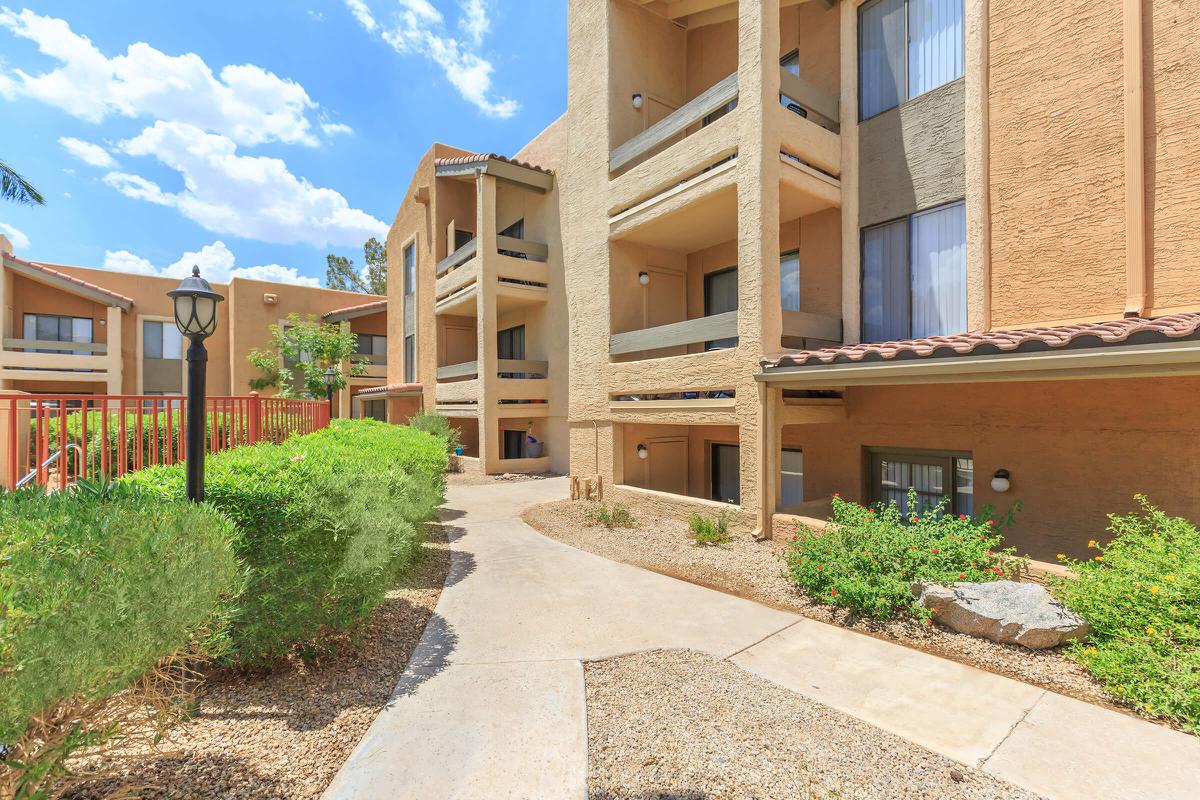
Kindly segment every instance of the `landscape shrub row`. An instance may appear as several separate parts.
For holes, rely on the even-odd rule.
[[[219,609],[239,596],[244,578],[234,553],[238,535],[231,521],[210,507],[168,502],[131,486],[100,491],[85,489],[49,494],[35,488],[0,494],[0,743],[8,748],[0,774],[0,797],[35,797],[63,775],[63,761],[78,747],[98,747],[118,734],[117,720],[103,706],[105,700],[123,691],[175,654],[201,652],[210,644],[202,639],[217,632]]]
[[[276,445],[235,448],[208,457],[204,500],[233,520],[239,532],[235,549],[248,574],[248,586],[229,614],[227,662],[247,666],[264,666],[299,646],[306,655],[367,616],[412,561],[420,541],[420,525],[432,519],[443,498],[447,455],[443,441],[411,428],[367,420],[336,421],[326,429]],[[186,496],[183,465],[145,469],[127,479],[174,500]]]

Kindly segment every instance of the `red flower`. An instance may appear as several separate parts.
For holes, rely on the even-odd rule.
[[[961,580],[966,578],[965,574],[961,574],[961,572],[958,577]]]
[[[869,514],[875,514],[875,509],[873,508],[869,508],[868,511]]]
[[[836,596],[837,594],[837,590],[835,589],[831,589],[830,594],[832,596]]]
[[[984,535],[980,535],[979,538],[980,541],[984,541],[985,539]]]
[[[818,571],[822,571],[823,569],[823,565],[818,565],[817,568]]]
[[[960,514],[958,517],[959,520],[966,520],[967,518],[965,514]]]
[[[933,548],[932,551],[932,553],[937,554],[940,552],[938,548]]]
[[[989,519],[986,523],[990,526],[994,526],[995,525],[995,521],[993,519]]]
[[[832,496],[835,498],[840,498],[840,494],[839,492],[835,492]]]

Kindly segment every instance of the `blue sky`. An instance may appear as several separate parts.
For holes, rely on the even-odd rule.
[[[325,253],[349,255],[361,266],[361,242],[374,233],[382,240],[418,160],[433,141],[511,155],[564,111],[566,100],[566,2],[555,0],[216,0],[200,3],[106,0],[102,3],[52,1],[0,6],[0,157],[32,181],[48,199],[41,209],[0,204],[0,230],[13,240],[18,254],[35,260],[179,275],[196,262],[214,281],[243,274],[295,282],[324,278]]]

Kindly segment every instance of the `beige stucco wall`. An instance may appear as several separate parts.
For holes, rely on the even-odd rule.
[[[862,122],[859,126],[859,223],[863,227],[898,218],[922,210],[963,199],[965,191],[964,81],[960,78]]]

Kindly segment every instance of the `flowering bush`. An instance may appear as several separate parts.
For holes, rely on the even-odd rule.
[[[943,584],[997,580],[1021,569],[1012,549],[1001,549],[1003,538],[994,520],[944,514],[945,503],[904,516],[895,503],[873,509],[833,496],[832,517],[828,528],[822,532],[802,525],[780,553],[786,577],[821,602],[844,606],[869,617],[888,618],[905,609],[926,617],[927,610],[915,604],[911,586],[914,582],[929,581]],[[915,492],[910,492],[908,508],[920,509]]]
[[[1186,519],[1168,516],[1138,495],[1142,513],[1109,517],[1112,542],[1100,548],[1094,540],[1088,544],[1100,552],[1094,558],[1081,562],[1059,556],[1075,572],[1075,578],[1056,581],[1053,588],[1059,599],[1094,625],[1090,642],[1073,644],[1067,652],[1101,680],[1113,694],[1153,715],[1170,716],[1200,733],[1200,529]]]

